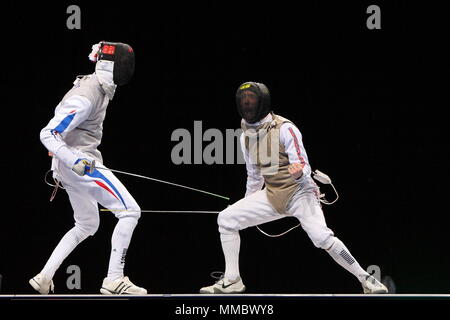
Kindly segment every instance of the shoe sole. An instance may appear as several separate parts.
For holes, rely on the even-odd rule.
[[[235,294],[244,293],[246,289],[246,288],[244,285],[243,288],[241,290],[237,291],[230,291],[228,292],[222,291],[216,288],[213,288],[213,292],[212,292],[208,290],[204,290],[200,289],[199,293],[202,294]]]
[[[33,288],[35,290],[41,294],[45,295],[50,293],[48,292],[50,291],[44,292],[43,292],[41,287],[37,281],[33,278],[29,280],[29,283]]]
[[[147,291],[144,293],[137,293],[131,294],[133,293],[121,293],[111,292],[111,291],[107,289],[102,287],[100,290],[100,293],[106,295],[147,295]]]
[[[112,292],[104,288],[101,288],[100,291],[101,294],[108,295],[119,295],[119,293]]]
[[[384,290],[377,290],[379,291],[369,292],[364,291],[364,294],[387,294],[388,292]]]

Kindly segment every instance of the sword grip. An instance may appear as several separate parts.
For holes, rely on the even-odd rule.
[[[95,165],[96,165],[96,161],[94,159],[91,163],[89,171],[89,174],[92,174],[96,168]]]

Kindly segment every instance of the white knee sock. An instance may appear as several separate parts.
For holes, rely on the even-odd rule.
[[[368,274],[359,264],[346,247],[338,238],[334,237],[334,243],[330,248],[326,250],[336,262],[348,271],[358,278],[359,281],[362,282]]]
[[[224,277],[230,280],[235,280],[240,276],[239,269],[239,261],[240,239],[239,232],[235,232],[231,234],[220,234],[220,237],[223,251],[225,260],[225,273]]]
[[[127,217],[119,219],[112,235],[111,243],[112,245],[107,277],[111,280],[115,280],[120,278],[124,276],[124,269],[126,252],[130,243],[131,239],[134,229],[137,224],[137,219],[132,217]]]
[[[56,271],[60,266],[65,259],[75,248],[78,244],[88,237],[89,234],[83,231],[79,228],[75,226],[65,234],[56,247],[41,272],[46,279],[52,279]]]

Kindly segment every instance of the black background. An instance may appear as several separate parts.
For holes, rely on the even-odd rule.
[[[264,82],[271,91],[274,112],[291,119],[301,130],[311,166],[330,175],[342,197],[334,206],[324,208],[328,224],[363,266],[379,265],[383,275],[391,275],[399,293],[447,293],[450,284],[448,227],[444,154],[448,144],[445,138],[447,119],[442,112],[448,105],[448,54],[445,50],[448,34],[444,16],[448,9],[408,1],[331,3],[317,1],[309,4],[280,2],[269,6],[256,3],[220,5],[212,2],[158,5],[126,2],[120,5],[81,3],[81,30],[67,30],[67,4],[37,5],[3,4],[2,12],[3,65],[2,70],[2,111],[4,144],[2,162],[4,185],[1,227],[0,272],[3,276],[2,293],[34,293],[27,280],[40,271],[59,240],[74,224],[66,193],[62,190],[51,204],[48,200],[52,190],[42,180],[51,163],[39,138],[39,132],[52,117],[54,109],[77,75],[93,72],[93,65],[87,58],[93,44],[101,40],[126,42],[133,46],[136,54],[136,72],[131,84],[119,88],[108,108],[100,150],[108,167],[155,177],[229,196],[233,202],[244,196],[246,174],[244,165],[174,165],[171,160],[171,133],[179,127],[193,132],[194,120],[202,120],[203,129],[237,129],[240,121],[234,102],[235,89],[244,81]],[[196,293],[200,287],[212,283],[209,272],[223,270],[224,265],[215,215],[143,213],[128,250],[126,270],[132,281],[154,293]],[[360,293],[358,280],[338,266],[324,251],[315,248],[304,232],[299,229],[280,238],[267,238],[253,227],[241,232],[241,274],[250,293]],[[81,243],[62,265],[54,277],[57,293],[97,293],[107,269],[111,236],[116,220],[112,214],[101,213],[101,225],[97,234]],[[143,209],[178,210],[221,210],[230,203],[198,193],[131,177],[119,176]],[[82,273],[82,289],[69,291],[65,286],[67,266],[79,265]],[[376,3],[381,7],[382,30],[368,30],[366,7]],[[297,223],[292,217],[263,226],[266,231],[280,232]]]

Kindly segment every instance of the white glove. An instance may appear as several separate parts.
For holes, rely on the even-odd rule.
[[[78,159],[75,163],[72,168],[72,170],[80,176],[84,176],[86,173],[90,173],[91,169],[91,161],[87,160],[89,159]]]
[[[102,43],[97,43],[99,44],[95,44],[92,46],[92,50],[88,57],[93,62],[97,62],[98,58],[98,52],[100,48],[100,44]]]

